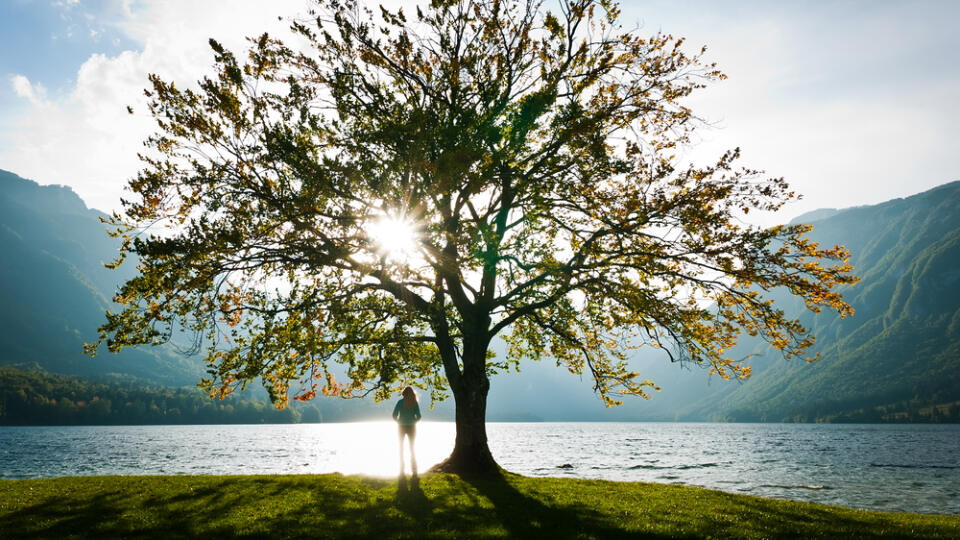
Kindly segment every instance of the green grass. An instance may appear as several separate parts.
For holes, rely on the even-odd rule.
[[[453,475],[427,474],[416,484],[357,476],[327,475],[280,476],[163,476],[73,477],[51,479],[0,481],[0,538],[209,538],[232,537],[269,538],[684,538],[960,538],[960,517],[872,512],[805,503],[774,500],[673,485],[524,477],[510,474],[494,479],[466,480]]]

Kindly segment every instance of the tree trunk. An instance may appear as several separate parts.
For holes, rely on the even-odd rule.
[[[452,387],[455,401],[456,415],[456,434],[455,445],[451,455],[431,470],[454,473],[463,476],[484,476],[499,473],[500,469],[489,450],[485,423],[486,402],[489,389],[489,380],[483,371],[469,375],[465,372],[460,387]]]

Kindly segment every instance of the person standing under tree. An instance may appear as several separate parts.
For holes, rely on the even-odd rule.
[[[402,477],[404,473],[403,444],[405,434],[409,441],[411,473],[413,477],[417,477],[417,466],[414,445],[415,447],[416,424],[421,418],[421,414],[416,393],[412,387],[406,386],[402,392],[402,399],[397,402],[393,411],[392,418],[398,422],[399,437],[400,473]]]

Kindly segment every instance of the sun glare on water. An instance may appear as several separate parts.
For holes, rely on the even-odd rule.
[[[391,216],[384,216],[371,222],[366,228],[366,232],[374,241],[382,253],[390,260],[407,263],[411,262],[417,256],[417,231],[412,223],[404,219]]]
[[[340,472],[344,474],[360,474],[385,477],[395,476],[399,471],[399,441],[396,422],[391,421],[377,422],[356,422],[317,424],[317,437],[330,442],[321,446],[331,448],[329,452],[318,451],[309,461],[311,469],[320,472]],[[455,429],[453,422],[422,421],[418,423],[415,444],[415,452],[420,472],[425,471],[448,456],[454,445]],[[409,448],[405,443],[404,453],[409,474]],[[331,436],[331,430],[336,430],[337,436]]]

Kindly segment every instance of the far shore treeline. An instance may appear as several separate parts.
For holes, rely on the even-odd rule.
[[[229,398],[222,400],[213,400],[195,388],[173,389],[147,386],[130,381],[98,382],[78,378],[0,367],[0,425],[157,425],[180,424],[241,424],[319,422],[322,416],[314,404],[299,405],[280,410],[264,400]]]
[[[222,400],[211,399],[198,390],[187,387],[175,389],[150,386],[130,380],[98,381],[5,367],[0,367],[0,425],[169,425],[194,424],[320,423],[325,417],[317,405],[295,403],[283,410],[278,410],[268,402],[254,398],[245,400],[232,396]],[[822,423],[960,423],[960,402],[934,405],[916,400],[910,400],[881,407],[866,408],[846,413],[795,419]],[[332,416],[328,420],[340,421],[352,418],[331,410]]]

